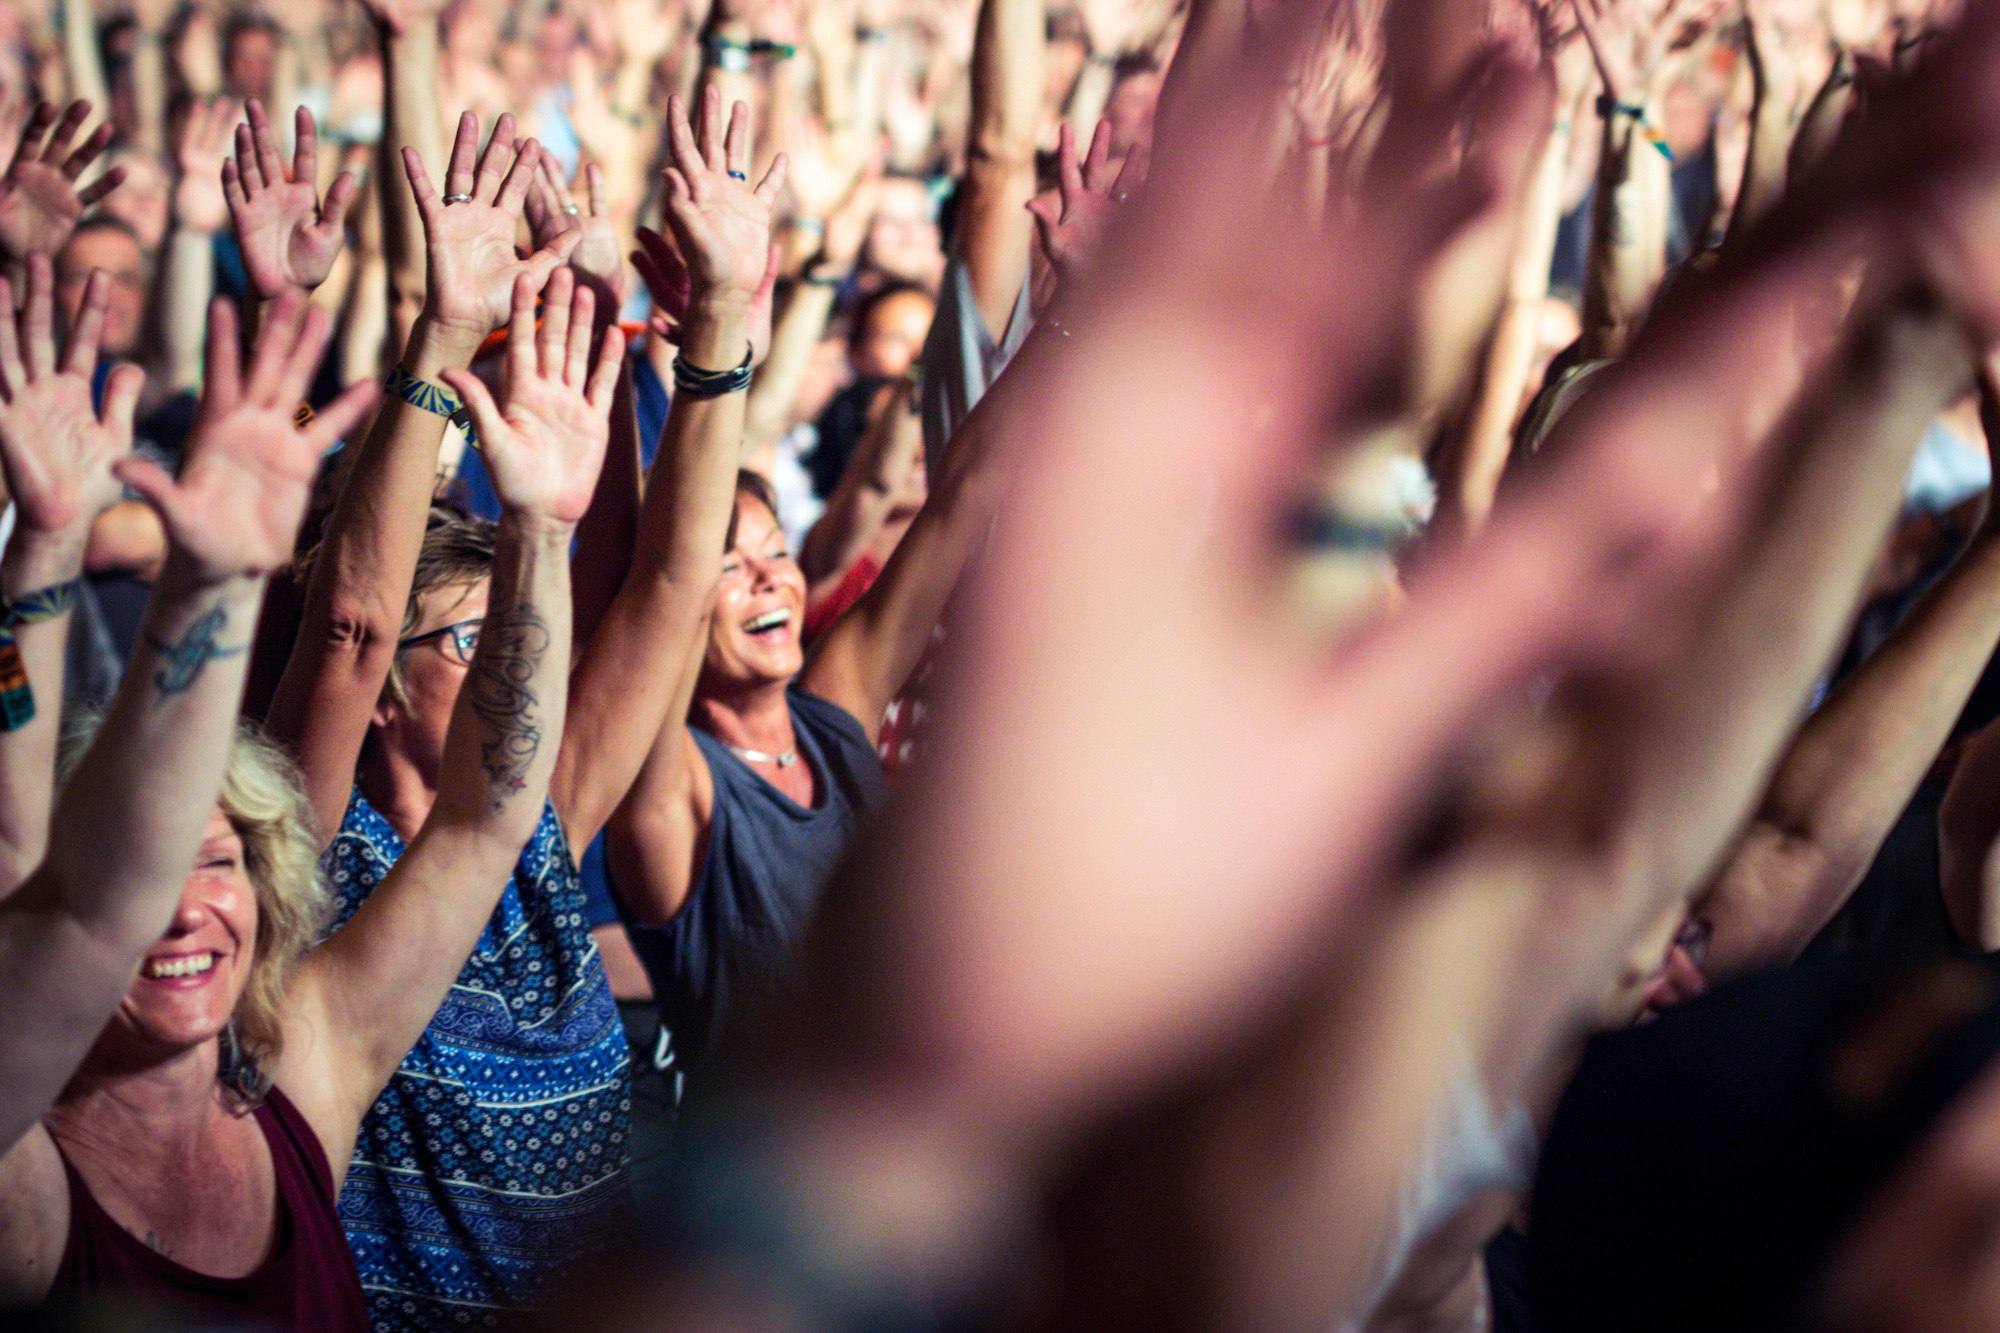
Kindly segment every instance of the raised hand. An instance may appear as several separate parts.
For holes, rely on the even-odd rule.
[[[114,465],[115,474],[154,507],[165,525],[174,558],[193,579],[206,583],[266,574],[290,560],[321,456],[360,419],[377,392],[372,379],[351,387],[300,431],[294,417],[328,340],[329,316],[289,289],[275,298],[258,333],[247,376],[239,366],[237,313],[234,304],[220,298],[210,305],[205,391],[178,480],[148,459],[127,458]]]
[[[642,226],[635,231],[639,247],[631,257],[655,304],[648,326],[668,343],[678,343],[681,325],[692,299],[691,278],[674,241]],[[779,251],[775,245],[768,247],[764,276],[749,306],[749,340],[754,363],[761,363],[771,341],[773,322],[773,299],[779,266]]]
[[[101,413],[93,406],[92,386],[110,283],[102,272],[92,273],[65,347],[59,353],[53,331],[53,275],[49,257],[37,254],[28,260],[26,298],[16,327],[12,286],[0,277],[0,452],[21,528],[40,534],[78,532],[120,496],[112,465],[131,453],[134,409],[145,375],[137,366],[123,363],[110,372]]]
[[[316,126],[310,113],[300,106],[295,119],[296,148],[292,174],[288,180],[263,108],[255,98],[247,103],[248,123],[235,129],[235,158],[223,162],[222,181],[253,293],[267,300],[290,288],[311,290],[324,281],[342,245],[344,219],[358,192],[354,175],[344,172],[330,185],[323,204],[318,195]]]
[[[6,174],[0,177],[0,257],[19,262],[34,254],[53,255],[66,242],[85,209],[110,193],[124,178],[124,168],[116,168],[85,189],[77,190],[76,181],[108,144],[113,129],[108,120],[72,152],[69,143],[92,109],[88,101],[73,102],[58,120],[54,104],[40,103],[28,121]]]
[[[515,255],[514,237],[540,157],[533,139],[515,145],[513,115],[501,114],[484,153],[479,152],[477,120],[469,111],[461,116],[441,197],[414,148],[403,149],[404,165],[427,236],[426,316],[435,323],[482,338],[507,321],[515,282],[526,274],[539,290],[553,269],[568,259],[581,237],[573,230],[556,235],[524,260]]]
[[[573,202],[573,188],[562,185],[559,163],[546,147],[541,147],[534,181],[524,203],[532,241],[540,249],[567,231],[578,235],[568,263],[581,281],[590,287],[598,298],[598,311],[605,319],[615,319],[630,285],[629,272],[621,257],[617,231],[609,217],[603,193],[603,172],[595,162],[587,165],[581,175],[587,190],[584,204]]]
[[[1040,194],[1027,205],[1036,218],[1038,244],[1064,283],[1071,283],[1090,265],[1112,216],[1112,211],[1144,182],[1148,150],[1138,145],[1127,155],[1114,180],[1110,173],[1111,124],[1100,118],[1086,160],[1079,167],[1073,131],[1067,123],[1060,128],[1058,189]]]
[[[719,92],[710,87],[703,98],[699,125],[691,130],[679,98],[670,99],[668,122],[673,162],[666,170],[666,215],[689,278],[692,297],[753,300],[769,267],[773,205],[785,179],[787,159],[781,152],[754,190],[747,180],[751,147],[747,107],[739,101],[732,110],[724,133]]]
[[[197,103],[190,111],[175,146],[179,176],[171,203],[176,224],[191,231],[211,233],[221,230],[231,219],[222,176],[228,163],[231,126],[239,112],[234,99],[216,98]]]
[[[485,464],[501,501],[509,510],[569,524],[577,523],[588,508],[608,444],[610,408],[624,349],[623,332],[614,324],[606,333],[594,370],[590,364],[594,295],[564,267],[548,278],[539,332],[536,328],[536,284],[527,274],[516,279],[499,403],[476,375],[458,368],[442,372],[472,415]]]

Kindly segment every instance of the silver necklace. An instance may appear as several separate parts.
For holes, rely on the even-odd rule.
[[[726,747],[740,757],[749,762],[760,762],[773,764],[782,769],[795,764],[798,757],[795,750],[790,750],[774,755],[756,750],[731,745]]]

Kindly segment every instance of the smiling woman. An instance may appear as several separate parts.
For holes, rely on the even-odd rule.
[[[290,760],[251,726],[241,725],[231,749],[216,812],[210,817],[196,864],[171,927],[141,965],[140,980],[172,986],[135,985],[113,1025],[186,1020],[192,1005],[175,1000],[171,1016],[147,998],[157,989],[196,997],[206,1035],[226,1033],[220,1077],[239,1107],[249,1109],[264,1098],[282,1043],[280,1008],[301,955],[323,934],[331,903],[317,869],[317,842],[308,825],[296,771]],[[60,774],[65,781],[101,724],[101,713],[84,713],[66,728]],[[220,1006],[221,1022],[207,1021]]]

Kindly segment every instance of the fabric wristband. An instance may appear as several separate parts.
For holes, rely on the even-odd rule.
[[[468,410],[458,396],[446,387],[410,375],[399,367],[392,367],[385,377],[385,389],[414,407],[445,417],[464,432],[469,443],[476,444],[477,440]]]
[[[31,591],[0,605],[0,730],[15,731],[27,725],[37,715],[33,691],[20,654],[14,631],[21,626],[47,621],[68,613],[74,606],[79,579]]]

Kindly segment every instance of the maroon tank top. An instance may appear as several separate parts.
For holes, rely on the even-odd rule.
[[[212,1277],[190,1270],[157,1253],[132,1236],[102,1209],[66,1156],[62,1158],[70,1194],[70,1224],[63,1256],[47,1299],[66,1303],[88,1294],[113,1291],[185,1316],[228,1326],[246,1325],[302,1333],[366,1333],[370,1325],[355,1265],[335,1210],[335,1192],[328,1161],[313,1131],[290,1101],[274,1088],[253,1113],[271,1154],[278,1197],[276,1242],[269,1258],[253,1273],[239,1278]]]

